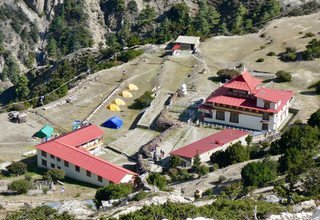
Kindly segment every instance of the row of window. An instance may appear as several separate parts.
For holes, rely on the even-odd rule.
[[[230,113],[230,116],[229,121],[233,123],[239,123],[239,114],[235,113]],[[216,119],[219,120],[225,121],[225,113],[226,112],[217,110],[216,115]]]
[[[42,165],[46,167],[47,167],[47,161],[44,159],[42,159]],[[91,177],[91,172],[87,170],[86,171],[86,175],[87,177]],[[41,155],[44,157],[47,157],[47,153],[43,151],[41,151]],[[65,167],[69,167],[69,163],[68,161],[64,161],[64,165]],[[75,171],[80,172],[80,167],[76,165],[75,166]],[[102,182],[103,181],[101,176],[97,175],[99,176],[97,178],[99,182]],[[53,163],[51,163],[51,168],[55,168],[55,164]],[[54,155],[50,155],[50,156],[53,160],[55,157]],[[58,156],[56,160],[60,162],[61,160]],[[61,169],[61,167],[59,166],[56,167],[59,169]]]

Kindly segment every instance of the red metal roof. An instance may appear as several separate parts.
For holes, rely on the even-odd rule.
[[[223,87],[220,87],[212,94],[207,98],[206,102],[227,105],[237,107],[242,107],[248,109],[256,110],[266,112],[274,113],[279,112],[288,101],[292,98],[293,94],[293,92],[289,91],[275,90],[267,88],[260,88],[255,91],[254,95],[258,94],[259,98],[262,97],[271,97],[267,99],[271,99],[274,100],[272,101],[277,103],[277,102],[281,101],[280,105],[275,109],[264,109],[266,108],[257,107],[256,100],[257,99],[252,99],[229,96],[227,95],[228,89]]]
[[[122,167],[116,165],[111,163],[91,154],[85,150],[78,148],[74,145],[70,145],[67,143],[85,143],[101,136],[103,132],[95,125],[89,125],[57,138],[41,144],[37,145],[37,149],[42,150],[46,152],[62,159],[76,165],[80,167],[104,178],[115,183],[119,183],[127,174],[136,175],[135,173]],[[76,137],[80,139],[80,141],[75,141]],[[85,139],[86,136],[89,139]],[[87,131],[88,133],[84,132]]]
[[[60,142],[67,145],[74,146],[76,147],[98,138],[102,136],[104,132],[98,127],[95,125],[87,125],[89,126],[84,126],[74,131],[72,131],[61,136],[60,136],[54,140],[57,140],[58,138],[59,142]]]
[[[171,152],[170,154],[187,158],[192,158],[196,156],[197,154],[199,155],[214,149],[221,147],[226,144],[230,142],[234,141],[244,136],[249,134],[248,132],[239,130],[231,129],[225,129],[223,130],[218,132],[207,137],[192,143],[176,150]]]
[[[172,51],[176,50],[181,48],[181,45],[180,44],[176,44],[172,47]]]
[[[254,96],[257,98],[272,102],[277,103],[280,101],[286,101],[290,99],[293,95],[293,93],[292,91],[278,90],[267,88],[259,88],[258,90],[254,92]]]
[[[224,87],[229,88],[240,90],[248,91],[253,92],[256,88],[256,87],[263,81],[259,79],[254,77],[246,70],[244,70],[241,75],[235,77],[231,79],[228,83],[224,84]]]

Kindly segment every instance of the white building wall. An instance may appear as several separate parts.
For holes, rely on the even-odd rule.
[[[86,176],[86,170],[80,167],[80,172],[76,171],[75,169],[75,165],[69,162],[69,167],[64,166],[64,160],[57,161],[57,157],[51,158],[50,154],[48,152],[46,157],[42,157],[41,150],[37,149],[37,158],[38,166],[42,168],[49,169],[58,168],[58,166],[63,170],[65,171],[65,175],[73,179],[89,183],[94,185],[101,186],[105,186],[109,184],[108,180],[104,178],[102,178],[102,182],[98,181],[98,175],[91,173],[91,177]],[[42,159],[46,160],[47,162],[47,166],[43,166],[42,163]],[[54,164],[55,167],[51,167],[51,164]]]
[[[262,122],[262,116],[253,116],[249,115],[239,114],[239,123],[236,123],[230,122],[230,112],[226,111],[225,112],[225,120],[217,120],[216,117],[216,110],[213,110],[212,117],[213,118],[204,118],[205,123],[206,122],[222,124],[231,126],[240,127],[246,128],[254,130],[260,130],[262,129],[262,125],[261,120]]]

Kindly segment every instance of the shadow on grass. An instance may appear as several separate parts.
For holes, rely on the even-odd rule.
[[[142,110],[144,108],[143,105],[142,107],[140,103],[136,102],[135,102],[129,106],[128,107],[129,109],[138,110]]]
[[[61,182],[65,183],[79,186],[91,188],[97,189],[101,187],[85,182],[83,182],[79,180],[75,180],[68,177],[64,177],[66,178]]]
[[[38,167],[37,164],[37,157],[35,154],[34,156],[26,158],[21,160],[21,162],[25,163],[27,166],[27,171],[32,174],[44,175],[44,174],[46,171],[46,169]]]
[[[137,124],[143,115],[143,112],[139,113],[131,125],[130,124],[129,130],[132,130],[136,128]]]
[[[319,94],[315,91],[301,91],[300,94],[304,95],[313,96],[320,95],[320,94]]]
[[[222,79],[218,76],[211,76],[207,78],[209,79],[208,80],[212,81],[213,82],[221,82],[222,84],[223,80],[224,79]]]

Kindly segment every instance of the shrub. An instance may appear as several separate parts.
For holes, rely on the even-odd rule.
[[[319,196],[320,194],[320,173],[317,167],[313,169],[309,170],[306,176],[306,181],[305,179],[304,183],[306,190],[307,195],[312,196]]]
[[[94,199],[96,200],[94,200],[98,208],[99,207],[101,206],[101,201],[106,201],[112,199],[118,199],[126,197],[131,193],[132,193],[133,189],[132,185],[128,184],[124,184],[122,183],[120,184],[111,184],[102,188],[99,188],[96,193]]]
[[[306,38],[315,37],[316,35],[315,34],[311,32],[307,32],[304,36],[304,38]]]
[[[296,53],[297,49],[293,47],[287,47],[285,52],[282,55],[281,53],[280,59],[283,61],[287,62],[291,61],[295,61],[297,58],[297,57]]]
[[[147,181],[148,183],[156,186],[161,190],[164,190],[167,184],[167,180],[166,180],[165,176],[162,175],[158,173],[152,173],[148,175]]]
[[[146,91],[146,92],[139,97],[140,98],[135,99],[135,103],[134,104],[129,107],[131,108],[138,109],[142,109],[148,107],[154,98],[153,95],[153,93],[149,91]]]
[[[247,147],[243,146],[240,142],[237,142],[226,149],[228,150],[224,151],[227,153],[227,158],[230,164],[233,164],[242,162],[246,161],[250,159],[250,153]]]
[[[30,188],[31,190],[31,186],[32,186],[30,182],[24,179],[20,179],[22,180],[16,180],[11,183],[8,185],[8,189],[11,190],[15,191],[19,194],[23,194],[27,193]]]
[[[122,53],[118,56],[118,60],[125,62],[127,62],[143,54],[143,50],[127,50],[129,51],[121,52]]]
[[[220,175],[218,179],[218,181],[220,184],[227,180],[227,178],[225,176],[221,175]]]
[[[260,58],[255,61],[256,62],[264,62],[264,58]]]
[[[45,174],[43,178],[46,180],[56,182],[64,179],[65,177],[65,172],[63,170],[59,169],[51,169],[49,170],[45,173]]]
[[[35,220],[46,219],[65,220],[75,220],[74,216],[70,215],[66,212],[60,213],[56,210],[48,206],[39,206],[33,209],[29,208],[23,208],[20,210],[16,210],[18,211],[11,212],[6,216],[5,220],[9,220],[28,219],[32,220],[31,219]]]
[[[175,156],[171,156],[170,159],[170,166],[171,168],[175,168],[181,165],[182,161],[180,157]]]
[[[270,52],[266,55],[269,56],[275,56],[277,54],[274,52]]]
[[[277,164],[274,162],[269,160],[265,160],[263,161],[253,162],[246,165],[246,167],[245,165],[241,171],[241,175],[244,186],[256,186],[260,187],[265,185],[269,182],[275,179],[277,175]]]
[[[135,201],[140,201],[148,197],[149,193],[145,191],[142,191],[138,193],[133,197],[134,202]]]
[[[292,77],[291,73],[281,70],[277,72],[276,75],[281,82],[288,82],[292,81]]]
[[[312,114],[308,120],[308,125],[309,125],[313,127],[318,126],[316,127],[320,128],[320,109],[317,110],[317,111]]]
[[[27,165],[25,163],[18,161],[20,162],[14,162],[10,165],[9,165],[7,169],[10,173],[12,175],[20,175],[26,173],[27,169]]]
[[[281,172],[283,172],[287,171],[293,175],[298,175],[306,171],[306,170],[314,165],[314,162],[311,153],[307,152],[303,150],[300,150],[294,147],[292,148],[286,149],[285,153],[283,154],[279,160],[279,167]]]
[[[215,162],[212,166],[212,170],[214,171],[219,169],[219,165],[216,163]]]
[[[273,142],[272,147],[273,148],[279,147],[279,153],[284,153],[286,149],[294,147],[300,150],[310,150],[315,149],[316,145],[318,144],[319,138],[319,130],[308,125],[292,125],[282,134],[280,139],[276,142]],[[273,146],[276,145],[278,146]]]
[[[217,74],[221,80],[231,79],[232,78],[241,74],[240,73],[238,70],[232,69],[222,69],[218,71]]]

